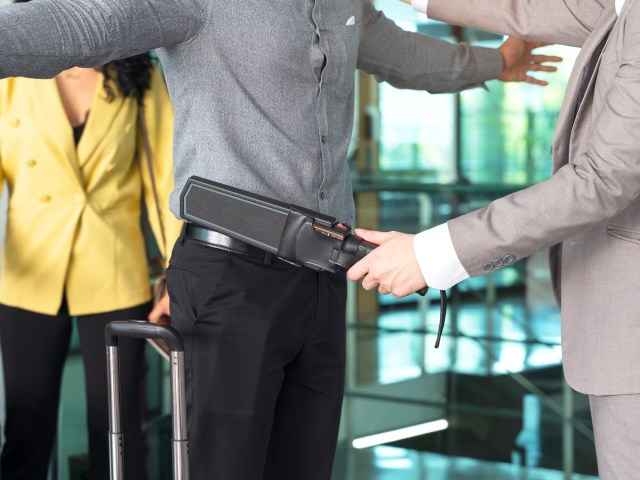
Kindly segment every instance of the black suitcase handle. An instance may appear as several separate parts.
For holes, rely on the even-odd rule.
[[[110,322],[105,328],[105,335],[107,359],[108,392],[109,412],[109,436],[110,480],[124,480],[122,436],[120,414],[119,364],[118,337],[128,337],[144,339],[157,339],[162,340],[168,345],[171,374],[172,408],[172,416],[173,436],[172,440],[173,462],[173,479],[178,480],[189,480],[188,451],[188,440],[187,436],[184,369],[184,345],[180,334],[172,327],[165,325],[153,324],[140,320]]]
[[[145,339],[153,339],[164,340],[168,346],[171,352],[184,352],[184,345],[181,336],[173,327],[166,325],[155,324],[140,320],[133,320],[129,321],[114,321],[109,323],[105,328],[105,336],[106,346],[118,346],[118,336]]]

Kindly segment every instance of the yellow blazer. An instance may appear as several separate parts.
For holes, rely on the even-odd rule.
[[[138,108],[135,99],[118,96],[109,103],[100,78],[84,132],[77,147],[54,79],[10,78],[0,81],[0,180],[6,180],[10,196],[0,278],[0,303],[44,314],[57,314],[65,291],[70,315],[80,315],[117,310],[147,302],[151,298],[144,238],[140,226],[141,203],[144,198],[155,237],[161,239],[142,143],[142,136],[137,124]],[[164,254],[169,251],[179,233],[180,223],[168,210],[168,196],[173,187],[172,142],[173,113],[164,82],[159,72],[154,69],[151,89],[145,94],[144,105],[167,245],[159,245]]]

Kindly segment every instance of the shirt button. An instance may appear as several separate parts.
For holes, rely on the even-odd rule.
[[[483,265],[483,269],[488,272],[493,270],[494,269],[494,265],[491,263],[487,263]]]
[[[326,136],[324,135],[322,136],[321,137],[321,141],[323,144],[326,143]]]
[[[40,201],[43,203],[47,203],[51,200],[51,196],[49,195],[44,195],[40,197]]]
[[[73,196],[74,203],[84,203],[85,201],[85,195],[81,193],[78,193]]]
[[[25,164],[29,167],[34,167],[37,163],[38,162],[34,159],[30,159],[25,162]]]
[[[108,172],[114,169],[115,168],[115,164],[113,163],[109,163],[106,167],[106,171]]]
[[[10,125],[15,128],[19,126],[20,125],[20,121],[17,117],[10,122]]]
[[[325,192],[320,192],[320,199],[324,200],[325,198]]]
[[[124,132],[127,133],[129,133],[130,132],[132,127],[131,123],[127,123],[124,128]]]

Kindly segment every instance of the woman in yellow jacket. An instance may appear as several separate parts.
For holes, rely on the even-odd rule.
[[[161,75],[153,66],[147,54],[111,63],[100,69],[73,68],[50,80],[12,78],[0,81],[0,172],[9,189],[8,219],[0,277],[0,341],[3,356],[7,414],[0,470],[1,479],[45,479],[55,434],[62,369],[69,343],[72,317],[77,318],[86,382],[91,480],[108,479],[108,425],[104,338],[103,329],[108,320],[146,318],[152,307],[144,238],[141,229],[141,204],[144,199],[156,239],[166,238],[166,245],[158,244],[164,254],[178,237],[180,225],[168,209],[168,196],[173,186],[172,151],[173,113]],[[127,479],[145,479],[144,456],[140,427],[139,384],[143,350],[141,341],[121,342],[122,381],[123,421],[126,434],[125,457]],[[164,232],[162,236],[152,191],[138,115],[140,110],[145,118]]]

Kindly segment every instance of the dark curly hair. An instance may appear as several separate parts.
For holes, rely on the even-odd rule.
[[[150,88],[151,78],[152,60],[148,53],[138,55],[110,62],[100,69],[104,76],[104,88],[107,94],[108,101],[112,101],[116,95],[113,89],[114,83],[122,96],[135,98],[139,104],[141,104],[146,90]]]
[[[125,97],[134,97],[139,104],[141,104],[146,90],[150,88],[151,78],[151,72],[153,64],[150,55],[147,53],[142,54],[118,60],[114,60],[99,68],[104,77],[103,87],[107,94],[108,101],[113,101],[116,96],[115,86],[118,92]],[[15,0],[15,3],[25,3],[31,0]]]

